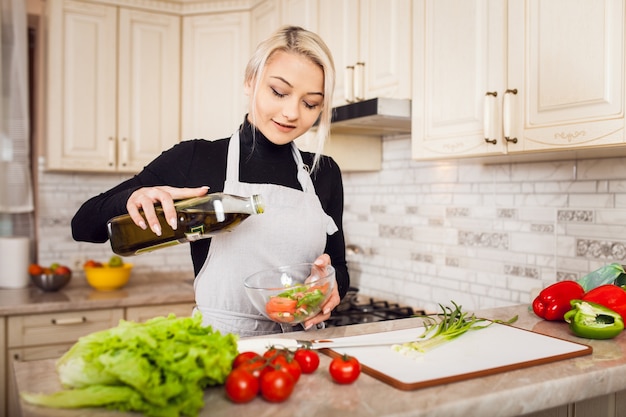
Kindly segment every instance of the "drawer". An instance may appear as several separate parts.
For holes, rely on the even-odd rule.
[[[170,304],[154,306],[128,307],[126,310],[126,321],[143,322],[152,318],[161,316],[166,317],[171,313],[175,314],[178,317],[190,317],[194,307],[194,303],[182,303],[178,304]]]
[[[54,344],[32,347],[11,348],[8,352],[8,364],[12,361],[29,361],[49,359],[58,359],[64,354],[73,346],[75,342],[71,343]]]
[[[8,348],[17,347],[36,346],[76,342],[79,337],[98,331],[117,326],[124,315],[124,309],[95,310],[48,313],[8,317]]]

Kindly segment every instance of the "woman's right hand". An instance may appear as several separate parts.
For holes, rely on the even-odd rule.
[[[162,231],[155,210],[155,204],[158,203],[162,206],[165,218],[172,229],[176,230],[177,226],[177,218],[174,206],[174,200],[196,197],[204,195],[207,193],[209,187],[206,186],[194,188],[179,188],[167,186],[157,186],[153,187],[146,187],[138,189],[131,194],[126,205],[127,210],[134,223],[145,230],[150,224],[150,228],[156,235],[160,236]],[[144,216],[140,213],[140,209],[143,210]]]

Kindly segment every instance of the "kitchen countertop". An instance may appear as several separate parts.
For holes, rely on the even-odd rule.
[[[206,389],[205,406],[200,416],[225,417],[246,415],[267,416],[304,416],[323,415],[328,417],[371,416],[408,416],[449,417],[475,415],[486,417],[501,417],[521,415],[620,391],[626,390],[626,332],[614,339],[601,341],[580,339],[570,334],[566,324],[543,321],[530,312],[526,304],[479,311],[477,315],[490,319],[507,320],[516,314],[520,317],[514,326],[589,345],[593,348],[593,354],[448,384],[411,391],[398,390],[363,373],[353,385],[338,385],[331,382],[327,369],[331,359],[322,354],[320,367],[314,374],[302,376],[289,400],[278,404],[268,403],[259,398],[247,404],[236,405],[226,400],[222,386]],[[54,360],[16,363],[16,378],[19,391],[38,392],[53,392],[60,388],[54,369]],[[284,337],[304,339],[340,337],[417,327],[421,325],[421,318],[407,319],[330,328],[313,332],[288,333]],[[22,404],[24,417],[107,416],[137,415],[111,412],[99,409],[85,410],[57,410]]]
[[[0,317],[5,316],[65,311],[105,309],[119,307],[124,307],[194,302],[193,283],[191,279],[168,278],[168,274],[160,275],[154,274],[150,276],[133,276],[127,285],[117,290],[111,291],[98,291],[89,286],[86,282],[78,282],[79,278],[73,278],[76,282],[56,292],[45,292],[36,287],[31,286],[17,289],[0,289]]]

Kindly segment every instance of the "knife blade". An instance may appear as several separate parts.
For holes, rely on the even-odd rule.
[[[419,337],[420,332],[416,331],[415,337],[407,337],[407,335],[386,335],[382,333],[331,339],[322,339],[306,340],[282,338],[246,338],[238,340],[238,348],[240,352],[247,351],[254,351],[261,354],[271,347],[281,347],[290,349],[305,348],[314,349],[356,347],[379,346],[399,344],[415,340]]]

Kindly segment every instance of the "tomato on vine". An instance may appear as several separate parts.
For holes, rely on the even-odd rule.
[[[296,350],[294,354],[294,358],[299,364],[303,373],[308,374],[312,373],[319,367],[320,359],[318,354],[314,350],[303,348],[301,348]]]
[[[230,372],[225,382],[225,388],[228,398],[235,403],[245,403],[253,400],[258,395],[259,389],[259,379],[249,372],[242,368],[237,368]]]
[[[282,402],[288,399],[294,388],[295,382],[289,373],[273,369],[265,372],[261,375],[260,384],[261,394],[264,399],[270,402]]]
[[[242,352],[237,355],[234,360],[232,365],[232,369],[235,369],[241,365],[249,361],[262,361],[262,357],[258,353],[250,351],[245,351],[247,352]]]

